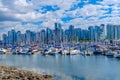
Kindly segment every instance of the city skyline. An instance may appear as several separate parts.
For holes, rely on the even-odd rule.
[[[0,0],[0,80],[120,80],[120,0]]]
[[[120,4],[119,0],[113,0],[112,2],[109,0],[73,0],[75,1],[69,0],[61,0],[63,1],[55,0],[43,0],[45,1],[39,0],[0,0],[0,30],[1,34],[10,30],[13,28],[16,30],[24,31],[29,30],[37,31],[38,30],[42,27],[48,27],[53,29],[54,27],[54,23],[57,22],[61,23],[64,29],[69,27],[69,25],[74,25],[77,29],[77,27],[81,28],[86,29],[90,26],[93,26],[103,24],[118,24],[120,20],[119,13]]]
[[[23,34],[21,31],[17,31],[13,29],[12,29],[6,33],[2,34],[2,38],[0,42],[0,44],[4,44],[5,46],[8,45],[25,45],[40,44],[38,43],[43,44],[60,44],[65,42],[65,43],[82,42],[91,41],[95,41],[112,40],[116,40],[120,39],[120,35],[119,37],[120,31],[120,25],[116,25],[110,24],[105,25],[103,24],[95,26],[89,26],[88,29],[75,28],[74,25],[69,25],[69,28],[67,29],[63,29],[61,24],[56,22],[55,24],[54,22],[54,29],[47,28],[45,29],[41,29],[41,30],[37,32],[29,30],[26,30]],[[111,33],[112,30],[112,35]],[[106,32],[107,34],[104,33]]]

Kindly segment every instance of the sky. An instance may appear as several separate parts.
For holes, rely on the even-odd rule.
[[[120,24],[120,1],[118,0],[0,0],[0,33],[4,33],[8,31],[9,30],[14,29],[18,31],[19,30],[23,32],[26,30],[38,31],[41,29],[48,27],[53,29],[54,27],[54,23],[57,22],[58,22],[62,24],[62,28],[65,29],[69,27],[69,25],[74,25],[75,27],[79,27],[85,29],[92,25],[93,26],[103,24]]]

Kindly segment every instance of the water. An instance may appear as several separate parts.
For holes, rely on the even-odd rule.
[[[56,80],[120,80],[120,60],[118,59],[113,58],[109,58],[105,56],[86,56],[86,57],[79,55],[67,56],[61,55],[55,56],[51,56],[33,55],[0,55],[0,64],[3,64],[16,67],[21,69],[30,70],[38,73],[47,74],[51,74],[54,78]]]

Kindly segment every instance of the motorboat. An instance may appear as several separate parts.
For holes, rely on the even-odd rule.
[[[120,50],[119,50],[115,52],[114,55],[115,58],[120,58]]]
[[[89,56],[93,54],[93,51],[88,50],[87,49],[85,54]]]
[[[31,55],[33,53],[28,49],[30,48],[21,48],[18,54],[27,55]]]
[[[0,54],[5,54],[5,50],[4,52],[3,48],[0,48]]]
[[[80,54],[80,50],[71,50],[70,53],[70,55],[73,55]]]
[[[55,50],[57,49],[53,47],[48,49],[42,54],[47,55],[53,55],[54,56],[59,54],[59,51]]]
[[[64,55],[70,55],[70,51],[68,50],[63,50],[62,53]]]
[[[114,56],[115,52],[110,50],[104,53],[106,54],[104,55],[109,56]]]

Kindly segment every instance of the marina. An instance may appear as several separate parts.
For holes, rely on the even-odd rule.
[[[110,56],[116,58],[120,58],[120,42],[119,40],[115,42],[113,41],[115,43],[111,43],[110,41],[103,40],[105,41],[99,42],[89,42],[73,43],[72,44],[70,43],[58,45],[48,44],[45,45],[45,43],[41,48],[39,45],[35,45],[29,46],[31,45],[27,46],[29,45],[17,46],[12,46],[4,47],[0,48],[0,54],[7,54],[22,55],[36,55],[40,54],[45,56],[48,55],[52,56],[61,55],[79,55],[86,56],[99,55]]]
[[[0,0],[0,80],[120,80],[120,0],[115,0],[111,1],[109,0]]]

